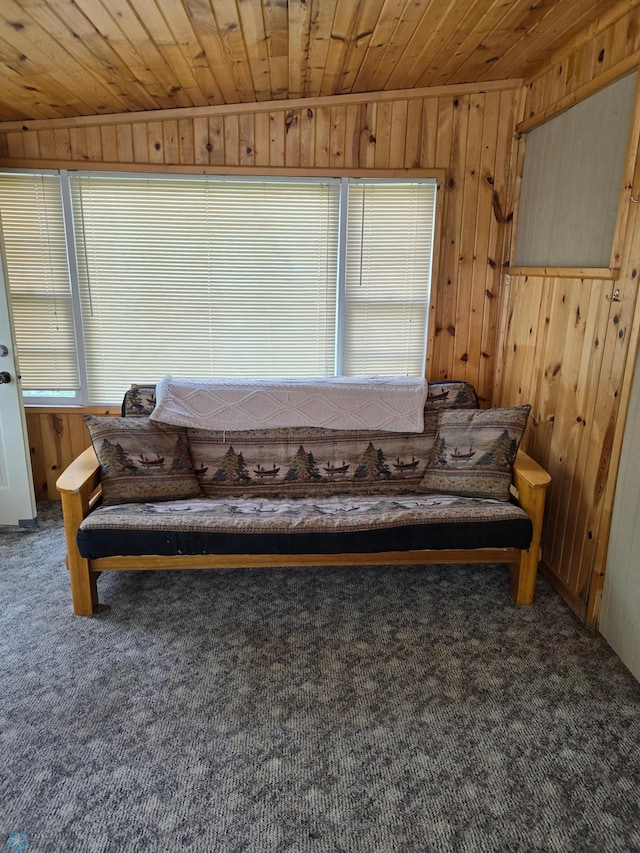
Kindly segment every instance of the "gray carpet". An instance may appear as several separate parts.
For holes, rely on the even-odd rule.
[[[112,606],[91,619],[72,616],[58,505],[44,505],[38,531],[0,531],[0,848],[36,851],[146,851],[216,853],[425,853],[439,851],[640,851],[640,687],[600,637],[589,633],[542,580],[533,607],[511,605],[505,567],[382,567],[107,574],[100,579],[101,599]]]

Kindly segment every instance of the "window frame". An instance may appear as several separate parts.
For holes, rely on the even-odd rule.
[[[547,274],[562,277],[586,277],[604,280],[618,278],[620,255],[620,239],[628,213],[628,185],[633,182],[632,169],[638,134],[633,115],[640,84],[640,73],[634,68],[609,81],[602,87],[585,95],[562,110],[549,116],[538,116],[522,122],[518,127],[520,171],[518,198],[510,249],[510,259],[508,273],[512,275],[535,275],[543,271]],[[612,186],[611,195],[615,197],[617,206],[615,212],[611,212],[608,223],[611,234],[608,256],[602,256],[603,266],[591,266],[587,263],[566,263],[555,256],[538,257],[533,261],[526,251],[534,252],[530,244],[523,245],[522,233],[528,217],[534,212],[541,195],[534,187],[536,175],[531,172],[530,156],[531,135],[541,131],[543,135],[549,133],[549,126],[553,127],[556,133],[574,132],[577,125],[576,115],[581,116],[591,100],[592,112],[594,99],[599,99],[597,108],[602,109],[602,98],[608,89],[627,80],[633,90],[629,98],[629,113],[622,118],[627,122],[627,132],[620,142],[621,171],[618,184]],[[538,163],[546,168],[540,170],[545,177],[550,168],[555,165],[538,145],[547,136],[537,135]],[[556,196],[559,191],[555,184],[545,190]],[[527,217],[523,217],[523,204],[528,204]],[[542,253],[541,247],[537,246],[535,251]],[[608,178],[614,177],[609,169]]]
[[[77,408],[94,408],[98,406],[114,406],[116,402],[89,402],[80,292],[71,197],[70,176],[131,177],[147,178],[151,176],[165,180],[192,178],[207,178],[255,181],[278,179],[309,181],[333,179],[342,187],[347,180],[370,182],[433,181],[435,196],[435,214],[432,229],[432,250],[430,262],[430,289],[426,306],[424,344],[421,373],[424,375],[428,358],[428,348],[431,337],[430,322],[434,315],[437,274],[439,261],[444,205],[441,191],[445,180],[446,169],[289,169],[274,168],[262,170],[225,168],[207,169],[188,167],[160,173],[155,166],[117,169],[100,169],[98,165],[90,169],[70,169],[7,168],[0,170],[5,173],[59,175],[66,238],[69,251],[68,256],[80,389],[63,396],[49,391],[40,396],[33,392],[23,392],[23,402],[26,407]],[[346,263],[346,251],[340,250],[338,254],[338,280],[336,284],[336,337],[342,343],[344,312],[338,303],[344,300],[344,275]],[[340,199],[339,232],[345,227],[343,206],[346,209],[346,197],[341,188]],[[334,375],[341,375],[343,349],[336,346],[336,354]],[[340,232],[339,245],[344,246],[343,236]],[[140,377],[132,377],[130,381],[138,381]]]

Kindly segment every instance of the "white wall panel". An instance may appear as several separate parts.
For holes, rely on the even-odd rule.
[[[640,680],[640,352],[637,360],[623,445],[614,506],[604,586],[600,630],[607,641],[635,676]]]

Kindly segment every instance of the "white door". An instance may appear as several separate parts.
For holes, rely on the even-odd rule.
[[[33,526],[36,522],[36,508],[24,411],[21,396],[21,387],[17,362],[5,270],[5,261],[0,230],[0,525],[19,525],[25,527]]]

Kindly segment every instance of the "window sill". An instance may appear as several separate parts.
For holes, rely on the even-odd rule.
[[[87,406],[83,406],[75,404],[69,405],[54,404],[48,405],[44,405],[40,403],[33,404],[23,401],[25,410],[29,414],[40,415],[63,414],[72,414],[77,415],[84,414],[107,415],[121,415],[121,407],[119,404],[98,406],[94,405]]]

